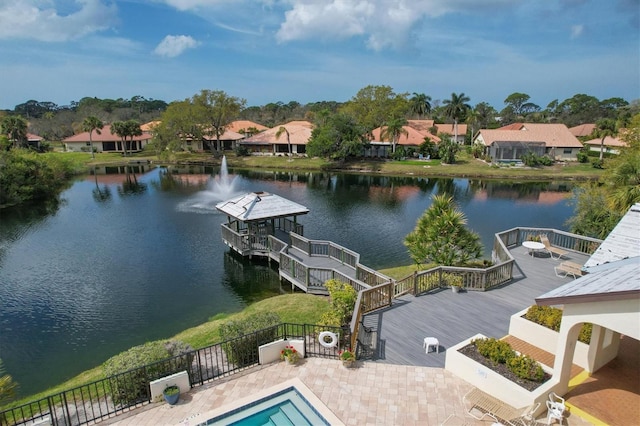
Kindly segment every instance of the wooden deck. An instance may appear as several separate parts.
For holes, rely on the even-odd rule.
[[[364,325],[375,330],[371,334],[373,346],[373,360],[383,363],[435,367],[444,367],[446,354],[446,349],[478,333],[491,337],[501,338],[508,334],[510,316],[536,303],[534,298],[550,290],[573,280],[573,277],[561,278],[556,276],[554,269],[562,260],[569,260],[583,265],[588,259],[587,255],[570,252],[566,259],[559,260],[552,259],[546,254],[536,253],[533,258],[524,247],[519,246],[510,250],[516,261],[513,280],[503,286],[484,292],[471,291],[455,294],[449,289],[444,289],[416,297],[407,295],[395,300],[392,307],[365,315],[363,321]],[[436,337],[440,344],[440,353],[432,352],[426,354],[422,346],[425,337]]]

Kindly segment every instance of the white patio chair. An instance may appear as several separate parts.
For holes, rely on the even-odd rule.
[[[558,420],[562,425],[564,420],[564,404],[562,405],[549,401],[547,401],[547,425],[551,425],[551,420]]]

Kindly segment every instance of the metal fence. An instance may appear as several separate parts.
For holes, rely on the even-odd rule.
[[[258,349],[260,345],[283,339],[303,339],[306,357],[338,358],[340,350],[348,346],[350,341],[349,327],[343,328],[306,324],[282,323],[232,340],[219,343],[183,354],[55,394],[12,408],[0,412],[0,425],[82,425],[117,416],[145,405],[151,402],[150,382],[165,376],[186,370],[189,376],[192,388],[214,380],[222,379],[247,370],[259,364]],[[340,337],[338,347],[328,348],[321,345],[317,337],[321,331],[332,331]],[[237,347],[250,348],[243,351],[241,356],[229,354]]]

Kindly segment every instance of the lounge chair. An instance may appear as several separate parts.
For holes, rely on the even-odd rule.
[[[556,276],[561,277],[573,276],[574,279],[583,275],[582,265],[569,261],[564,261],[559,265],[554,267],[554,269]]]
[[[543,234],[541,235],[540,236],[540,240],[545,247],[545,249],[550,255],[552,259],[559,259],[563,256],[566,256],[568,252],[567,251],[557,247],[552,246],[547,236],[548,235]],[[557,256],[557,258],[554,258],[554,252]]]
[[[540,405],[539,403],[533,404],[527,407],[517,409],[484,392],[476,387],[463,396],[463,400],[471,405],[467,412],[470,416],[478,420],[482,420],[487,416],[495,420],[495,422],[513,426],[527,426],[534,423],[534,413]]]

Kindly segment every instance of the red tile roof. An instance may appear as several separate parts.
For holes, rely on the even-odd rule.
[[[398,145],[406,145],[419,146],[425,141],[425,137],[429,137],[434,143],[438,143],[441,141],[439,137],[433,135],[427,131],[420,131],[414,128],[407,125],[402,127],[408,134],[401,134],[397,142]],[[378,127],[372,131],[372,142],[391,142],[387,136],[383,141],[381,135],[383,127]]]
[[[250,128],[255,128],[259,131],[270,129],[265,126],[255,122],[248,120],[237,120],[230,123],[227,127],[227,129],[238,133],[242,130],[246,130]]]
[[[115,134],[111,134],[111,125],[105,125],[101,130],[101,134],[97,134],[97,131],[92,132],[92,142],[114,142],[121,141],[121,138]],[[84,132],[74,135],[63,140],[63,142],[68,143],[84,143],[89,142],[89,132]],[[142,135],[134,137],[133,140],[138,141],[147,141],[153,137],[147,133],[143,133]]]
[[[583,137],[590,136],[595,128],[595,124],[591,123],[585,123],[587,124],[583,124],[569,128],[569,130],[574,136],[579,137]]]
[[[616,137],[606,136],[604,143],[605,146],[614,147],[625,147],[629,145],[620,139]],[[584,142],[585,145],[596,146],[600,146],[601,142],[601,138],[592,139]]]
[[[43,140],[44,138],[35,134],[31,133],[27,133],[27,140],[31,142],[38,142]]]
[[[564,124],[517,123],[516,123],[496,129],[481,129],[478,134],[476,140],[488,146],[495,142],[544,142],[546,147],[579,148],[583,146],[580,142],[569,130]]]
[[[314,125],[307,121],[292,121],[281,125],[277,125],[272,128],[252,136],[244,140],[245,143],[266,144],[287,144],[287,138],[286,134],[282,133],[278,139],[275,135],[281,127],[286,128],[289,133],[290,144],[299,145],[306,145],[311,135]]]

